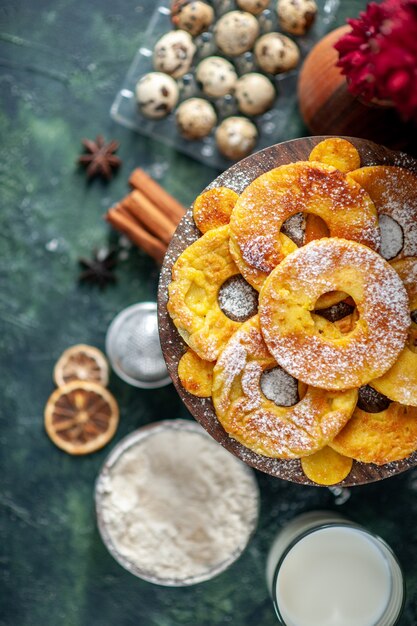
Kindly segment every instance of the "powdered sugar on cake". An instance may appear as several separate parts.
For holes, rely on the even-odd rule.
[[[260,299],[260,315],[262,330],[268,347],[282,367],[308,384],[326,388],[346,388],[358,386],[368,381],[361,380],[365,370],[370,372],[370,380],[388,370],[404,346],[410,321],[408,309],[408,299],[403,285],[395,271],[380,256],[363,246],[339,239],[320,239],[299,249],[281,263],[271,275]],[[355,293],[354,284],[357,280],[362,285],[363,291],[362,303],[357,302],[361,320],[343,344],[316,333],[312,328],[296,333],[291,330],[285,330],[279,322],[289,304],[286,299],[286,293],[280,291],[282,284],[293,293],[302,291],[313,305],[317,298],[328,291],[339,290]],[[343,272],[347,272],[347,282],[343,282]],[[294,306],[303,306],[295,301]],[[349,279],[353,283],[349,290]]]

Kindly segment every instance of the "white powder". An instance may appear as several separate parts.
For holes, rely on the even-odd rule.
[[[384,259],[390,260],[396,257],[401,251],[404,245],[404,234],[401,225],[388,215],[380,214],[379,217],[379,224],[381,236],[381,243],[379,252]]]
[[[242,322],[248,319],[252,316],[257,313],[258,307],[258,292],[240,275],[235,275],[228,279],[220,288],[218,296],[218,302],[221,309],[230,319],[237,321]]]
[[[145,579],[160,579],[161,584],[186,584],[210,578],[239,556],[246,545],[255,525],[258,512],[258,490],[251,471],[214,441],[196,424],[191,430],[177,429],[178,420],[167,427],[150,431],[149,436],[128,448],[108,471],[103,473],[97,489],[105,532],[119,555],[141,570]]]

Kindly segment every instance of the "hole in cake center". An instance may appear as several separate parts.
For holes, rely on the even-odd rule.
[[[401,225],[396,220],[385,214],[381,214],[379,217],[379,223],[381,242],[379,252],[381,256],[387,260],[392,260],[402,251],[404,244],[404,233]]]
[[[323,320],[329,322],[342,334],[347,334],[353,331],[359,319],[359,313],[353,298],[345,295],[344,299],[340,300],[343,296],[342,292],[331,291],[324,294],[316,301],[313,313],[313,318],[318,329],[319,334],[327,334],[330,330]]]
[[[369,385],[365,385],[359,388],[358,397],[357,407],[363,411],[370,413],[378,413],[386,410],[392,402],[387,397],[370,386]]]
[[[240,275],[235,275],[226,280],[220,288],[218,295],[218,303],[221,310],[226,316],[234,321],[243,322],[250,318],[258,312],[258,292]]]
[[[285,220],[281,228],[281,232],[291,239],[299,247],[304,245],[316,239],[330,236],[330,231],[325,221],[315,214],[303,213],[299,212]]]
[[[295,405],[300,401],[300,397],[298,385],[298,381],[280,367],[278,366],[272,369],[266,370],[261,374],[260,383],[261,390],[267,399],[275,403],[277,406],[288,407]]]

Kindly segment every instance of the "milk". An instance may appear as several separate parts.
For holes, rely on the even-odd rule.
[[[280,623],[288,626],[392,626],[401,611],[403,598],[403,579],[398,563],[390,550],[382,540],[356,525],[334,514],[314,513],[300,516],[294,520],[279,534],[270,551],[267,566],[267,580]]]

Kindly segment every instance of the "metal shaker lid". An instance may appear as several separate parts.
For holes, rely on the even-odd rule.
[[[130,306],[120,312],[109,326],[106,337],[106,352],[113,369],[118,376],[126,382],[134,386],[142,388],[156,388],[164,386],[171,382],[165,363],[160,344],[158,328],[157,311],[157,305],[153,302],[145,302]]]

